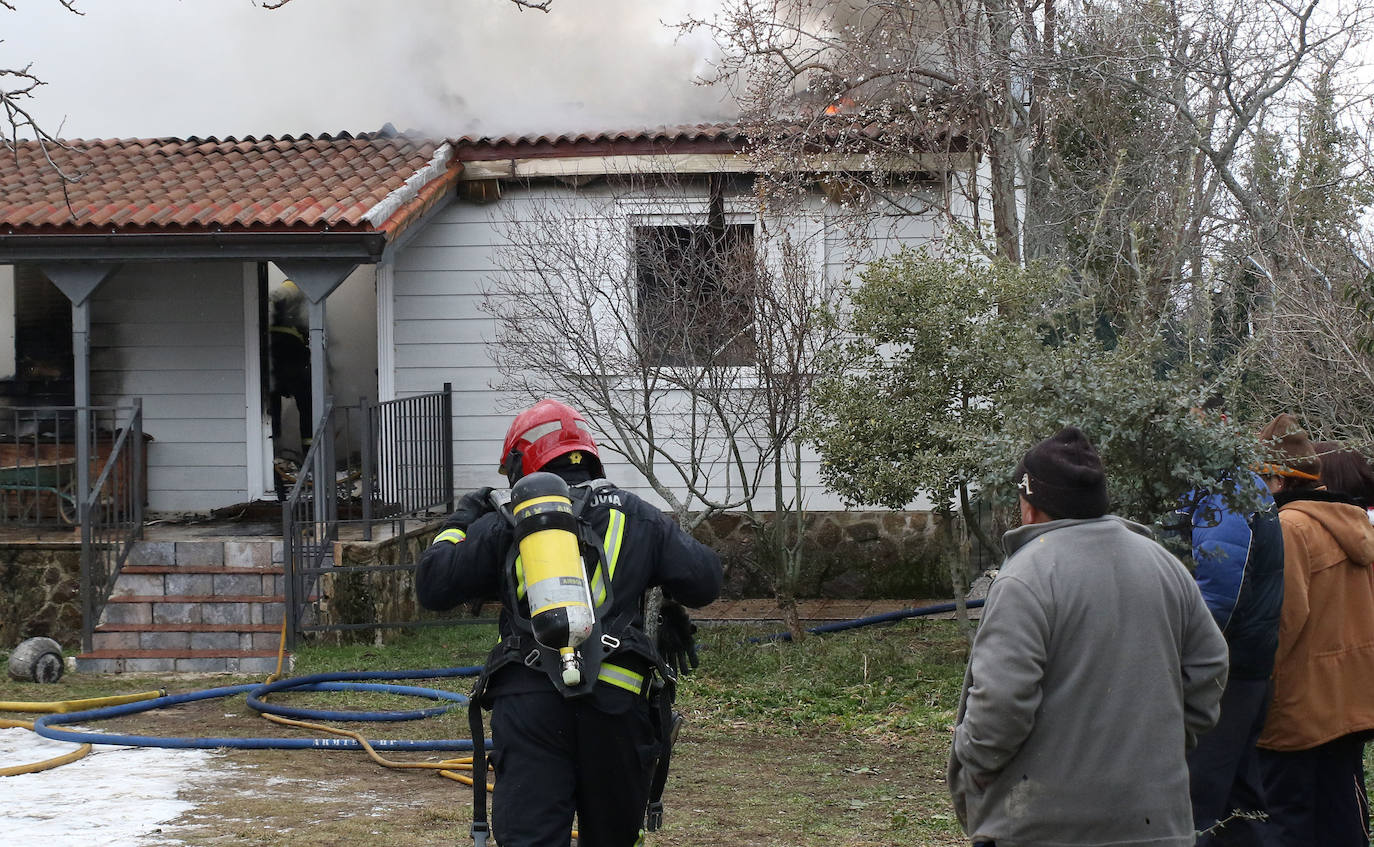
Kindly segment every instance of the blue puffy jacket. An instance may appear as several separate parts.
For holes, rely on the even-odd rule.
[[[1187,499],[1190,504],[1179,511],[1190,518],[1192,551],[1195,564],[1195,577],[1207,605],[1226,638],[1230,652],[1230,674],[1232,678],[1265,679],[1272,675],[1283,593],[1283,540],[1277,510],[1265,484],[1255,473],[1246,471],[1233,481],[1234,493],[1241,493],[1240,485],[1253,485],[1261,507],[1247,515],[1230,510],[1220,494],[1196,492]]]

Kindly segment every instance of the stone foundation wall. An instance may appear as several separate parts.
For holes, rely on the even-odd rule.
[[[65,648],[80,647],[81,620],[79,579],[80,565],[80,549],[69,544],[61,545],[21,544],[0,546],[0,650],[8,650],[26,638],[43,636],[52,638]]]
[[[317,622],[325,625],[377,621],[412,621],[441,616],[420,609],[415,599],[413,572],[409,570],[384,570],[322,575],[318,586],[320,598]],[[421,554],[432,542],[439,525],[438,521],[393,539],[371,542],[337,542],[335,548],[335,561],[342,566],[364,566],[397,565],[418,562]],[[386,630],[364,629],[326,632],[317,636],[326,643],[351,643],[382,640]]]
[[[837,511],[808,513],[806,523],[806,540],[803,547],[803,567],[797,593],[799,598],[845,598],[864,599],[931,598],[950,596],[952,592],[946,554],[951,553],[954,543],[941,518],[929,512]],[[756,532],[741,514],[729,513],[714,516],[695,530],[695,537],[720,552],[725,570],[725,596],[734,599],[768,597],[773,594],[764,573]]]
[[[946,597],[952,594],[946,554],[952,547],[951,535],[938,517],[929,512],[819,512],[808,514],[803,574],[797,591],[800,598],[919,599]],[[415,602],[413,573],[407,570],[328,574],[321,577],[318,621],[323,624],[422,620],[441,616],[421,610]],[[760,564],[756,533],[741,514],[729,513],[715,516],[697,528],[695,536],[721,554],[725,572],[725,597],[733,599],[773,596]],[[395,565],[416,562],[438,531],[439,521],[399,538],[380,542],[340,542],[336,547],[336,561],[342,565]],[[325,633],[323,639],[332,643],[382,640],[386,630],[366,629]]]

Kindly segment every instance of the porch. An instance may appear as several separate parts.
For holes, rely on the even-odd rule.
[[[452,509],[451,391],[445,390],[394,401],[327,408],[303,465],[282,488],[282,502],[259,501],[196,516],[141,518],[141,474],[118,472],[140,464],[133,454],[113,453],[90,496],[73,500],[90,504],[75,523],[56,510],[0,508],[0,562],[9,585],[0,615],[7,637],[48,634],[71,646],[73,623],[79,623],[78,669],[91,672],[170,671],[267,673],[275,668],[281,643],[327,633],[424,623],[412,605],[369,596],[368,581],[404,585],[438,518]],[[9,446],[22,454],[15,467],[41,466],[40,451]],[[30,605],[64,602],[68,608],[34,616]],[[28,567],[29,579],[15,578]]]

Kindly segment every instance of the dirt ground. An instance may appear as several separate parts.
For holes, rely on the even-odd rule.
[[[688,710],[688,724],[676,748],[664,829],[646,839],[649,846],[682,847],[701,845],[872,847],[879,845],[954,845],[964,843],[951,817],[943,781],[943,728],[932,729],[930,738],[871,738],[836,735],[769,737],[745,725],[719,723]],[[471,788],[428,771],[401,771],[380,767],[361,753],[324,751],[261,751],[221,749],[210,758],[211,778],[188,781],[178,796],[193,808],[140,841],[140,847],[235,845],[461,845],[469,842]],[[101,723],[102,731],[173,736],[203,735],[210,724],[213,735],[307,735],[270,726],[244,706],[241,697],[190,704]],[[373,738],[468,737],[463,714],[400,724],[347,724]],[[393,758],[431,761],[464,753],[397,753]]]
[[[962,844],[956,835],[912,841],[894,838],[894,820],[911,819],[933,800],[943,801],[943,781],[909,755],[885,745],[866,745],[827,739],[790,739],[785,745],[768,738],[704,739],[683,737],[669,788],[665,826],[648,843],[668,847],[708,844],[758,845],[825,845]],[[199,845],[447,845],[468,843],[471,790],[465,785],[424,772],[387,770],[349,753],[227,751],[215,758],[220,775],[211,786],[184,792],[180,798],[195,804],[195,809],[162,829],[170,844]]]

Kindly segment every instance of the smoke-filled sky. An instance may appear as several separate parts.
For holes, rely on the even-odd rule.
[[[62,137],[83,138],[290,134],[377,130],[385,123],[444,136],[623,129],[721,119],[732,114],[726,91],[693,83],[709,72],[713,47],[702,35],[682,39],[667,25],[690,13],[709,14],[716,0],[554,0],[551,14],[520,10],[506,0],[298,0],[271,12],[248,0],[75,0],[82,17],[66,11],[57,0],[14,0],[17,11],[0,10],[0,67],[20,68],[32,61],[31,71],[46,82],[29,107],[49,131],[61,124]]]

